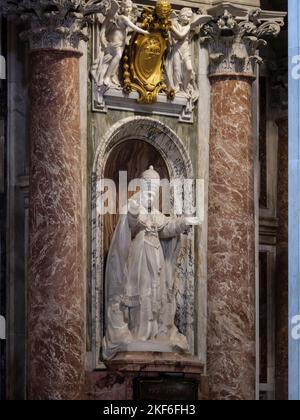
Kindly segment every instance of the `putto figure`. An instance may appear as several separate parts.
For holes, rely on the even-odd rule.
[[[138,32],[146,35],[149,33],[136,25],[138,14],[138,10],[131,0],[124,0],[119,4],[114,0],[106,0],[104,4],[102,13],[97,15],[98,22],[101,26],[100,35],[100,43],[97,57],[92,67],[91,74],[99,88],[105,90],[110,87],[120,87],[119,72],[119,67],[129,35],[133,32]]]
[[[170,37],[170,45],[165,67],[166,67],[166,75],[169,88],[173,89],[177,92],[183,92],[192,99],[197,95],[197,89],[192,60],[192,39],[197,29],[212,19],[212,17],[207,15],[196,14],[189,8],[184,7],[179,13],[180,14],[173,13],[172,24],[172,31]]]
[[[118,352],[137,351],[188,352],[188,345],[186,337],[179,332],[175,324],[176,306],[176,296],[175,273],[176,263],[181,243],[181,235],[191,226],[200,224],[199,220],[194,217],[173,218],[164,216],[154,205],[160,186],[160,175],[151,167],[142,174],[141,191],[138,198],[129,200],[128,213],[122,216],[116,228],[108,256],[105,283],[105,334],[103,346],[103,355],[106,360],[114,357]]]

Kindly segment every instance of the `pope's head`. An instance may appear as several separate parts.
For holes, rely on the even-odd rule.
[[[150,166],[149,169],[144,172],[143,173],[141,177],[141,195],[142,203],[146,208],[151,209],[153,208],[155,201],[156,198],[159,192],[160,186],[160,175],[155,171],[153,166]]]

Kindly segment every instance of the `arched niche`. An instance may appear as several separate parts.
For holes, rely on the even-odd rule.
[[[92,278],[92,299],[93,367],[98,368],[104,367],[101,358],[102,339],[104,334],[104,301],[105,263],[111,238],[119,216],[103,216],[97,213],[97,200],[100,193],[99,189],[100,181],[105,178],[109,178],[118,182],[118,171],[128,171],[128,180],[139,178],[141,174],[150,164],[154,165],[163,179],[194,179],[193,167],[189,156],[180,138],[171,129],[155,119],[143,117],[131,117],[120,121],[107,132],[100,141],[95,157],[92,180],[93,191],[92,196],[92,208],[93,212],[92,219],[92,253],[93,257]],[[178,309],[176,319],[179,329],[187,336],[192,354],[194,353],[195,330],[194,319],[195,279],[194,230],[187,236],[183,237],[181,252],[178,259],[176,278],[179,286],[178,299]]]

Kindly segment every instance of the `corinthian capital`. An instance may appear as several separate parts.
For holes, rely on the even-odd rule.
[[[207,12],[215,18],[203,28],[201,42],[206,42],[210,53],[210,76],[231,74],[242,75],[250,77],[255,77],[255,64],[262,62],[259,52],[259,48],[267,45],[266,38],[277,36],[284,25],[285,12],[275,12],[263,11],[260,9],[247,9],[234,6],[229,3],[223,3],[216,7],[209,9]]]
[[[81,40],[88,40],[87,34],[88,16],[101,10],[102,4],[102,0],[3,0],[0,13],[21,19],[25,24],[26,30],[21,33],[21,39],[30,41],[30,45],[33,50],[40,49],[64,49],[77,51]]]

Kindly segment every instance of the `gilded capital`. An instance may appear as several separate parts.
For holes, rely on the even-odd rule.
[[[234,75],[241,75],[252,78],[255,78],[255,66],[262,63],[262,59],[259,54],[259,49],[267,44],[268,37],[274,37],[278,35],[284,25],[285,12],[274,12],[264,11],[260,9],[249,9],[236,7],[229,3],[223,3],[220,5],[209,9],[208,13],[214,17],[209,23],[202,28],[201,42],[206,43],[210,56],[210,76],[225,75],[229,74]]]

